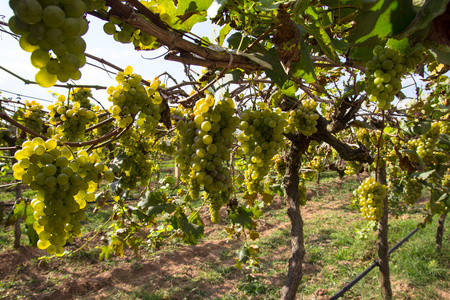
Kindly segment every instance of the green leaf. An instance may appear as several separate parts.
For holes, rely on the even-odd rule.
[[[418,178],[422,180],[427,180],[432,174],[436,172],[436,170],[430,170],[432,171],[420,172],[416,172],[412,174],[411,173],[411,177]]]
[[[330,59],[336,62],[339,62],[339,57],[334,49],[335,47],[332,42],[331,38],[328,35],[324,28],[323,28],[318,21],[314,24],[308,24],[300,20],[299,23],[305,28],[307,32],[311,34],[315,39],[326,56]],[[303,44],[301,47],[303,48]],[[309,58],[309,52],[308,55]],[[303,51],[302,54],[303,56]]]
[[[243,226],[245,228],[253,228],[254,226],[254,222],[252,218],[254,214],[250,208],[246,208],[239,206],[234,212],[230,212],[229,216],[231,221],[235,224],[239,224]]]
[[[373,46],[367,46],[365,47],[354,47],[350,49],[349,56],[351,60],[356,61],[370,61],[373,57]]]
[[[297,62],[293,64],[292,64],[290,73],[293,77],[298,78],[302,78],[306,83],[310,83],[316,81],[316,76],[314,71],[314,67],[307,48],[306,43],[302,40],[300,41],[301,47],[301,59]]]
[[[33,227],[33,225],[25,224],[25,234],[28,236],[30,244],[35,247],[37,246],[37,243],[39,239],[39,236]]]
[[[240,263],[246,263],[248,260],[250,256],[250,252],[248,248],[244,246],[243,246],[238,253],[238,259]]]
[[[356,45],[363,45],[361,44],[373,45],[378,44],[381,39],[397,34],[404,30],[411,22],[415,16],[411,0],[379,0],[371,8],[367,9],[355,18],[356,25],[350,32],[349,42]]]
[[[31,218],[32,216],[32,209],[30,205],[26,205],[28,204],[23,199],[19,202],[14,204],[13,210],[12,210],[5,221],[5,227],[7,227],[15,224],[15,223],[19,218],[24,217],[27,219],[27,207],[30,207],[31,211]]]
[[[420,43],[415,44],[413,47],[411,46],[408,38],[406,38],[399,40],[391,38],[391,40],[390,38],[386,44],[386,45],[393,49],[398,50],[401,55],[408,56],[415,52],[415,51],[419,50],[423,48],[423,45]]]
[[[262,59],[267,62],[272,66],[272,69],[267,69],[269,68],[264,69],[266,74],[274,81],[277,86],[281,88],[284,84],[289,78],[288,74],[286,72],[280,62],[280,60],[276,51],[273,47],[271,49],[267,51],[264,53],[264,57]]]
[[[181,29],[186,31],[190,31],[195,24],[201,22],[206,21],[207,10],[210,6],[214,0],[198,0],[194,1],[190,0],[179,0],[177,6],[175,13],[179,21],[175,23],[180,27],[176,29]]]
[[[232,28],[228,22],[220,31],[219,34],[218,43],[221,47],[222,46],[224,41],[225,41],[225,38],[231,30]]]
[[[415,32],[425,28],[438,16],[444,13],[448,5],[449,0],[427,0],[410,24],[395,37],[401,39],[409,36]]]
[[[140,198],[140,200],[137,205],[140,209],[144,210],[150,207],[150,206],[154,206],[163,203],[162,193],[157,191],[153,191],[147,190],[144,195]]]

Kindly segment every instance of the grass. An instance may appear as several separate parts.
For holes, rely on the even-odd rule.
[[[55,289],[57,284],[63,285],[72,280],[64,268],[69,267],[73,268],[72,272],[81,278],[90,276],[95,278],[100,270],[120,273],[126,271],[131,273],[123,279],[114,276],[106,288],[107,299],[278,299],[287,271],[287,262],[290,251],[290,228],[284,205],[274,205],[264,214],[266,229],[261,231],[261,238],[254,242],[260,249],[260,267],[254,274],[244,267],[241,271],[234,266],[234,261],[237,256],[236,251],[242,244],[231,243],[219,248],[202,248],[211,243],[224,240],[224,235],[215,230],[205,237],[204,244],[197,246],[209,255],[198,261],[184,259],[171,265],[170,258],[187,248],[180,245],[169,244],[158,252],[143,253],[145,260],[136,260],[132,256],[105,261],[98,261],[98,248],[86,247],[71,257],[51,261],[45,272],[49,284],[39,287],[47,292]],[[354,178],[341,180],[329,174],[321,177],[320,186],[309,182],[308,203],[302,209],[306,254],[303,267],[304,275],[300,286],[299,299],[328,298],[345,286],[376,259],[376,247],[377,235],[351,206],[351,193],[359,184]],[[442,251],[436,252],[434,244],[437,222],[436,217],[434,222],[418,232],[407,242],[391,255],[390,264],[392,286],[395,299],[443,299],[442,293],[450,289],[450,239],[447,232],[444,236]],[[15,297],[28,298],[23,285],[40,283],[32,274],[41,272],[36,261],[31,261],[15,274],[27,274],[27,281],[18,275],[6,277],[0,285],[0,294],[16,292]],[[423,218],[423,206],[411,210],[407,218],[390,220],[389,244],[391,248],[412,231]],[[376,268],[344,295],[345,299],[381,299],[378,280],[378,271]],[[110,217],[111,208],[106,207],[95,214],[87,211],[83,232],[94,232]],[[12,241],[11,231],[1,230],[0,235],[0,245],[3,253],[12,248],[6,244]],[[131,285],[127,280],[147,275],[145,283]],[[97,293],[86,288],[85,294],[80,294],[76,299],[88,299]]]

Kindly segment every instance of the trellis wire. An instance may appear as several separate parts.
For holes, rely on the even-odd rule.
[[[358,282],[363,278],[373,269],[377,266],[379,266],[379,262],[380,261],[376,260],[367,268],[354,279],[343,288],[337,293],[330,298],[328,299],[330,300],[334,300],[339,298],[343,296],[345,292],[349,290]],[[403,239],[388,251],[389,255],[395,251],[413,235],[420,229],[417,227]]]

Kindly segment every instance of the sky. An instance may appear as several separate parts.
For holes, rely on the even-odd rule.
[[[86,53],[102,58],[122,68],[131,65],[135,73],[142,75],[144,79],[150,80],[167,71],[180,82],[186,78],[182,64],[165,60],[161,58],[153,60],[146,60],[142,57],[153,58],[164,54],[166,50],[162,48],[154,51],[135,51],[131,44],[122,44],[114,41],[113,37],[105,34],[102,29],[104,22],[88,15],[90,23],[89,31],[83,36],[87,45]],[[46,107],[54,101],[53,93],[67,95],[67,88],[44,88],[32,84],[26,85],[20,80],[0,69],[0,90],[2,96],[15,98],[21,94],[21,100],[36,100]],[[34,81],[34,76],[38,70],[30,64],[30,53],[23,51],[15,39],[6,33],[0,32],[0,65],[22,77]],[[83,85],[115,86],[117,83],[112,75],[108,75],[105,71],[86,65],[81,69],[82,77],[76,84]],[[200,36],[207,36],[210,40],[214,40],[214,25],[205,22],[196,25],[193,31]],[[9,6],[8,1],[2,0],[0,4],[0,20],[7,22],[13,13]],[[106,107],[109,107],[108,95],[105,90],[93,90],[94,97]],[[402,91],[408,96],[415,97],[414,86]],[[413,81],[409,79],[402,84],[406,86],[410,85]],[[198,67],[193,69],[198,71],[202,68]],[[169,82],[170,87],[174,82]],[[88,63],[93,61],[87,59]]]

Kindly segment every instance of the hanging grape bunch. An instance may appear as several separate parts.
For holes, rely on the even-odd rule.
[[[416,178],[408,178],[405,183],[403,196],[402,200],[409,205],[414,205],[416,202],[420,197],[422,193],[423,185],[421,181],[420,181]]]
[[[26,127],[38,133],[44,133],[45,128],[44,127],[45,113],[43,110],[43,106],[35,101],[34,100],[30,102],[26,99],[24,103],[25,105],[25,110],[20,109],[15,113],[14,118],[24,125]]]
[[[81,0],[66,1],[24,0],[9,0],[10,7],[14,10],[14,15],[8,21],[9,28],[15,33],[21,36],[19,42],[22,49],[31,53],[31,62],[33,66],[39,69],[35,77],[36,82],[43,87],[49,87],[54,85],[58,79],[61,82],[66,82],[70,79],[77,80],[81,78],[81,73],[79,70],[85,63],[85,56],[86,42],[80,37],[88,31],[88,23],[84,16],[87,11],[86,3]]]
[[[382,109],[389,109],[395,95],[400,91],[402,87],[401,83],[402,77],[407,71],[409,69],[414,69],[423,59],[423,55],[416,53],[407,58],[399,53],[397,50],[377,45],[373,51],[374,56],[372,60],[367,63],[367,70],[366,72],[367,82],[365,90],[368,94],[368,99],[373,102],[376,102],[378,107]]]
[[[276,154],[273,159],[275,167],[276,172],[277,170],[277,174],[279,177],[283,177],[285,176],[287,164],[282,155]]]
[[[66,101],[66,97],[63,95],[59,95],[55,104],[48,106],[50,119],[49,120],[49,124],[56,126],[56,130],[54,134],[55,139],[63,141],[78,141],[83,139],[88,125],[96,122],[97,118],[95,112],[84,107],[82,107],[81,103],[77,101]],[[75,99],[77,94],[80,90],[71,93],[70,99]],[[86,107],[85,102],[83,102]]]
[[[89,154],[83,150],[73,156],[71,150],[65,146],[61,147],[57,145],[57,141],[50,139],[45,141],[39,137],[32,140],[23,142],[21,150],[16,151],[15,156],[18,162],[13,165],[14,177],[23,183],[29,185],[31,189],[37,192],[31,203],[34,213],[35,222],[33,226],[39,236],[38,247],[42,249],[46,249],[48,254],[61,254],[66,241],[72,241],[73,237],[79,237],[81,233],[79,221],[84,220],[84,209],[87,202],[95,201],[94,193],[102,176],[110,180],[112,172],[100,161],[99,156],[95,153]]]
[[[283,118],[284,114],[279,107],[274,110],[267,108],[264,103],[259,103],[260,110],[252,110],[248,109],[242,112],[241,117],[241,122],[239,126],[241,132],[238,137],[243,153],[249,156],[249,166],[245,173],[245,179],[249,193],[258,193],[261,189],[261,181],[268,173],[273,163],[272,158],[284,147],[283,134],[284,127],[287,125],[287,121]]]
[[[379,221],[383,213],[384,200],[387,195],[387,187],[375,181],[371,176],[363,181],[359,188],[355,190],[355,194],[358,200],[361,207],[360,209],[363,217],[370,221],[370,220]]]
[[[317,104],[313,99],[306,99],[301,101],[301,105],[296,108],[297,109],[289,111],[288,125],[286,126],[285,133],[288,133],[297,131],[301,133],[306,136],[310,136],[318,131],[316,127],[319,116],[316,112]]]
[[[117,124],[120,128],[125,128],[136,120],[137,131],[145,137],[152,135],[156,130],[156,128],[161,118],[161,109],[160,105],[163,99],[157,90],[161,85],[160,80],[156,78],[152,82],[150,87],[145,87],[141,82],[143,77],[133,73],[132,67],[128,66],[124,71],[117,74],[116,79],[119,85],[115,87],[110,86],[107,90],[109,96],[108,100],[113,103],[109,110],[112,117],[116,120]]]
[[[415,150],[418,156],[426,163],[431,163],[435,162],[436,158],[434,152],[438,144],[441,129],[440,128],[440,122],[435,122],[431,124],[431,129],[427,131],[427,132],[416,139],[410,139],[407,143],[407,147],[411,150]],[[417,157],[410,154],[410,158],[415,161],[417,161]]]
[[[361,163],[356,161],[346,161],[346,168],[344,172],[345,174],[350,175],[355,175],[357,172],[359,166],[360,168]]]
[[[104,23],[103,29],[106,34],[113,36],[114,40],[124,44],[128,44],[132,43],[136,49],[146,49],[151,50],[156,49],[161,46],[157,41],[156,37],[150,35],[128,24],[124,23],[116,17],[110,16],[110,22]],[[163,5],[155,5],[151,2],[142,2],[142,4],[155,14],[159,14],[159,18],[168,25],[171,26],[171,18],[169,14],[165,13],[165,9]]]
[[[181,136],[180,149],[177,150],[175,160],[182,173],[181,177],[183,181],[190,182],[189,187],[191,196],[198,197],[200,186],[204,186],[205,196],[209,204],[209,209],[211,217],[211,221],[216,224],[219,220],[219,212],[222,205],[226,204],[233,189],[230,169],[225,163],[230,160],[230,149],[232,145],[234,131],[235,131],[239,121],[238,117],[234,117],[234,103],[230,98],[220,101],[215,101],[211,94],[197,102],[187,121],[178,126],[178,130]]]
[[[150,154],[153,150],[154,145],[154,141],[148,137],[144,137],[135,130],[131,129],[124,133],[119,139],[121,147],[117,148],[116,157],[121,159],[121,166],[118,174],[119,180],[118,182],[123,189],[135,189],[139,181],[142,186],[148,185],[152,174],[155,169],[155,162],[150,158]]]

